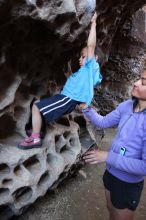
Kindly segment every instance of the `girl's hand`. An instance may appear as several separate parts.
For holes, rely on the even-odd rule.
[[[86,103],[83,103],[79,104],[79,106],[81,109],[82,110],[87,108],[88,107]]]
[[[105,162],[107,158],[108,153],[107,151],[95,150],[91,150],[93,151],[89,151],[84,155],[83,159],[84,159],[86,163],[93,164],[99,164]]]

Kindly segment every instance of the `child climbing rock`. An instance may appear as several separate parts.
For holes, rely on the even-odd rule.
[[[46,124],[54,121],[63,115],[72,112],[78,104],[85,103],[88,105],[91,103],[94,93],[94,88],[101,82],[102,78],[101,73],[100,75],[99,64],[95,61],[97,61],[98,57],[95,53],[96,43],[96,22],[97,14],[95,13],[91,20],[91,27],[87,43],[87,46],[82,49],[80,59],[79,58],[80,69],[69,77],[63,89],[60,94],[42,99],[34,103],[32,107],[32,133],[30,137],[25,139],[20,143],[19,142],[18,148],[25,150],[40,147],[42,144],[42,140],[40,136],[40,132],[42,123],[42,115],[45,120]]]

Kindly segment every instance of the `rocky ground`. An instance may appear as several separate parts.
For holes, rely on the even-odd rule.
[[[108,220],[108,214],[106,209],[106,205],[104,195],[104,191],[102,183],[102,175],[104,171],[104,165],[97,166],[95,165],[87,165],[81,170],[83,171],[78,172],[76,176],[68,180],[62,185],[54,192],[49,192],[42,198],[37,200],[34,205],[33,205],[22,215],[18,217],[14,217],[13,220],[37,220],[35,219],[44,220],[103,220]],[[146,220],[146,183],[144,188],[140,204],[137,211],[136,215],[135,220]],[[114,129],[109,129],[106,133],[105,137],[102,141],[101,145],[104,149],[108,147],[114,134]]]

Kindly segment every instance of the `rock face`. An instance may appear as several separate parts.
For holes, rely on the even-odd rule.
[[[12,135],[17,130],[21,135],[25,135],[24,127],[28,119],[29,106],[30,102],[34,96],[40,96],[46,93],[51,82],[56,81],[59,88],[64,83],[65,77],[63,74],[63,67],[65,64],[71,57],[86,38],[86,30],[89,24],[95,5],[94,3],[89,11],[89,1],[69,1],[65,0],[49,1],[25,1],[1,1],[0,6],[1,17],[0,22],[1,33],[0,36],[0,61],[1,81],[0,86],[1,96],[0,113],[2,122],[5,114],[5,118],[10,117],[14,125],[14,130],[11,129]],[[55,93],[57,89],[50,86],[51,94]],[[7,130],[5,130],[5,135],[3,131],[0,138],[7,136]]]
[[[0,107],[0,214],[0,218],[7,219],[14,214],[19,214],[39,197],[45,194],[48,188],[55,188],[59,182],[69,174],[80,162],[80,156],[90,147],[93,142],[99,142],[103,134],[101,130],[96,129],[89,122],[88,123],[77,109],[71,114],[53,124],[48,126],[46,135],[42,148],[24,152],[15,148],[21,138],[26,136],[25,126],[29,119],[30,108],[30,104],[33,98],[37,98],[45,94],[52,95],[59,92],[66,79],[65,75],[65,71],[67,67],[67,62],[70,61],[73,71],[78,68],[78,59],[80,50],[86,41],[88,34],[92,12],[96,9],[98,15],[97,22],[97,43],[104,53],[104,63],[102,67],[102,72],[104,77],[103,84],[96,89],[94,103],[104,114],[114,108],[121,101],[129,96],[131,83],[137,78],[140,71],[145,66],[146,38],[144,14],[142,7],[146,2],[146,0],[125,0],[117,1],[109,0],[105,1],[101,0],[96,1],[94,0],[25,0],[0,0]]]
[[[102,69],[104,76],[104,81],[101,86],[101,88],[98,88],[96,92],[95,99],[98,104],[98,107],[103,114],[110,112],[114,108],[121,102],[131,96],[131,89],[132,85],[139,77],[142,69],[146,67],[146,32],[145,28],[146,22],[145,17],[145,13],[143,9],[139,9],[133,16],[126,20],[123,26],[118,27],[117,31],[113,39],[113,42],[110,50],[108,62],[106,62]]]

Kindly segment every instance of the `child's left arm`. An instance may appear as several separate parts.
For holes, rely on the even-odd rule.
[[[91,27],[89,35],[87,44],[88,54],[88,60],[90,60],[94,55],[96,44],[96,24],[97,14],[95,11],[95,13],[91,20]]]

